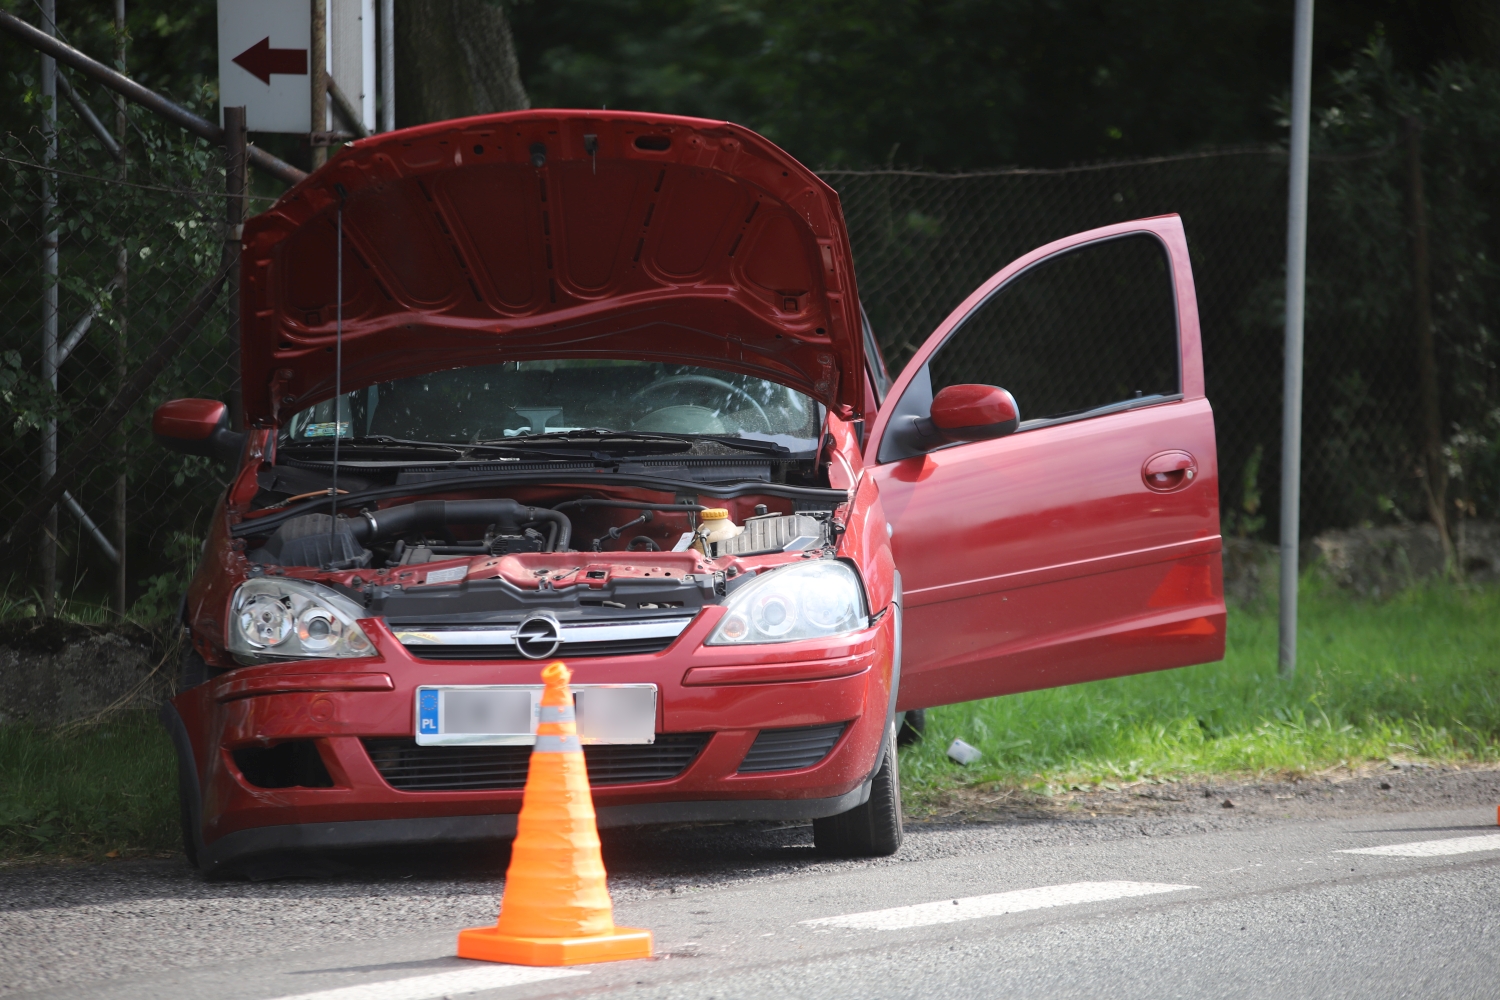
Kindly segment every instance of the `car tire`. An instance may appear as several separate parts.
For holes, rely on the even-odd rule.
[[[194,868],[198,868],[197,839],[192,804],[193,790],[186,785],[187,779],[179,767],[178,789],[180,825],[184,852],[190,865]]]
[[[821,854],[832,857],[881,857],[895,854],[903,840],[903,817],[901,805],[898,759],[893,740],[886,740],[883,763],[872,780],[870,795],[865,803],[846,812],[813,821],[815,849]]]
[[[924,738],[926,725],[925,709],[914,709],[905,711],[903,721],[897,737],[897,746],[908,746],[919,742]]]

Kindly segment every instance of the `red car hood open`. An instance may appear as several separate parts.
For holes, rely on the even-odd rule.
[[[242,380],[246,421],[263,424],[333,395],[337,312],[336,211],[343,200],[343,390],[451,367],[543,358],[625,358],[700,365],[768,379],[802,391],[849,417],[861,402],[862,340],[850,249],[837,193],[782,150],[741,126],[698,119],[624,112],[529,111],[435,123],[357,141],[244,226],[241,294]]]

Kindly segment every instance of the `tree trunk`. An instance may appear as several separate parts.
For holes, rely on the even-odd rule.
[[[403,127],[478,114],[530,108],[530,103],[521,82],[512,32],[503,5],[489,0],[400,0],[396,5],[396,49],[397,127]]]

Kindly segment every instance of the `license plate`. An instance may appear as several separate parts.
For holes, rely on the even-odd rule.
[[[543,687],[539,685],[465,685],[461,686],[421,686],[416,691],[416,742],[420,745],[527,745],[534,744]],[[582,744],[647,744],[654,743],[657,689],[654,684],[572,684],[579,737]]]

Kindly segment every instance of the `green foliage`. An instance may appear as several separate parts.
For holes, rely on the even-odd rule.
[[[15,350],[8,350],[0,354],[0,401],[4,402],[13,434],[18,435],[39,429],[54,409],[52,389],[33,369],[24,365],[21,353]]]
[[[1432,310],[1438,353],[1442,421],[1455,497],[1462,509],[1487,517],[1500,516],[1500,479],[1494,464],[1500,388],[1495,375],[1500,359],[1495,324],[1500,311],[1500,166],[1493,154],[1500,141],[1500,70],[1474,64],[1444,63],[1420,79],[1397,71],[1390,48],[1379,40],[1348,68],[1335,74],[1335,93],[1318,115],[1317,135],[1320,148],[1349,159],[1337,165],[1320,206],[1330,239],[1310,260],[1309,343],[1312,352],[1353,351],[1363,364],[1334,382],[1332,414],[1337,431],[1315,445],[1320,474],[1344,486],[1347,525],[1375,518],[1383,505],[1414,519],[1426,518],[1421,483],[1414,474],[1420,423],[1415,405],[1416,343],[1410,215],[1411,173],[1406,153],[1411,121],[1421,125],[1420,145],[1432,278]],[[1347,338],[1312,337],[1318,328],[1348,331]],[[1361,260],[1362,268],[1336,267],[1339,260]]]
[[[130,617],[139,623],[148,624],[168,620],[178,613],[180,601],[196,570],[203,544],[203,538],[188,531],[171,531],[162,552],[171,568],[146,579],[142,595],[132,604]]]
[[[1439,585],[1409,590],[1382,604],[1363,603],[1322,588],[1309,576],[1304,583],[1297,676],[1288,683],[1277,676],[1277,622],[1275,610],[1230,610],[1228,650],[1224,662],[937,708],[927,712],[927,740],[903,752],[903,778],[916,800],[955,785],[998,782],[1046,791],[1095,783],[1162,779],[1221,773],[1301,773],[1380,760],[1500,761],[1500,589],[1474,591]],[[945,758],[946,746],[958,737],[984,751],[984,761],[964,769]]]
[[[1274,141],[1284,135],[1270,101],[1287,90],[1291,35],[1290,7],[1270,0],[1113,0],[815,0],[794,4],[754,0],[574,0],[566,5],[528,0],[510,6],[523,74],[534,107],[611,107],[724,118],[754,127],[811,165],[864,167],[895,162],[943,170],[1020,164],[1043,166],[1114,157],[1171,153],[1206,145]],[[1328,0],[1317,5],[1318,65],[1342,64],[1383,22],[1402,43],[1402,56],[1417,69],[1462,53],[1465,36],[1446,31],[1448,0],[1419,5],[1361,0]],[[1436,39],[1456,40],[1460,47],[1433,48]]]
[[[158,852],[174,850],[179,844],[173,749],[165,732],[151,712],[128,712],[96,725],[67,733],[17,725],[0,726],[0,857],[54,856],[99,858],[109,852]]]
[[[35,249],[48,223],[39,213],[44,172],[33,166],[46,158],[36,113],[25,129],[0,134],[0,284],[0,417],[8,433],[0,434],[0,457],[8,471],[5,491],[0,491],[0,517],[14,517],[37,485],[42,426],[55,418],[63,449],[89,430],[120,384],[119,366],[135,368],[155,346],[191,296],[215,269],[222,253],[222,154],[138,107],[130,107],[127,182],[117,184],[119,168],[69,106],[60,110],[57,164],[64,169],[50,183],[59,208],[50,223],[59,229],[59,337],[66,337],[74,322],[93,314],[87,333],[60,369],[57,390],[40,376],[41,268]],[[153,407],[174,396],[225,396],[229,387],[227,312],[223,300],[122,422],[123,434],[99,444],[89,473],[69,490],[110,531],[106,515],[117,475],[124,471],[130,487],[128,566],[137,585],[152,591],[143,607],[154,615],[164,600],[164,577],[180,578],[182,564],[169,532],[194,531],[224,484],[221,466],[192,456],[167,456],[145,433]],[[61,579],[74,588],[73,597],[105,593],[114,569],[66,512],[60,521]],[[10,83],[22,89],[22,106],[40,107],[34,75],[10,73]],[[212,90],[199,89],[186,104],[211,116]],[[24,571],[12,580],[24,589],[33,583]]]
[[[1257,444],[1246,461],[1241,476],[1241,497],[1238,507],[1228,507],[1223,516],[1223,532],[1242,538],[1256,537],[1265,524],[1265,518],[1261,513],[1260,467],[1264,452],[1263,445]]]

